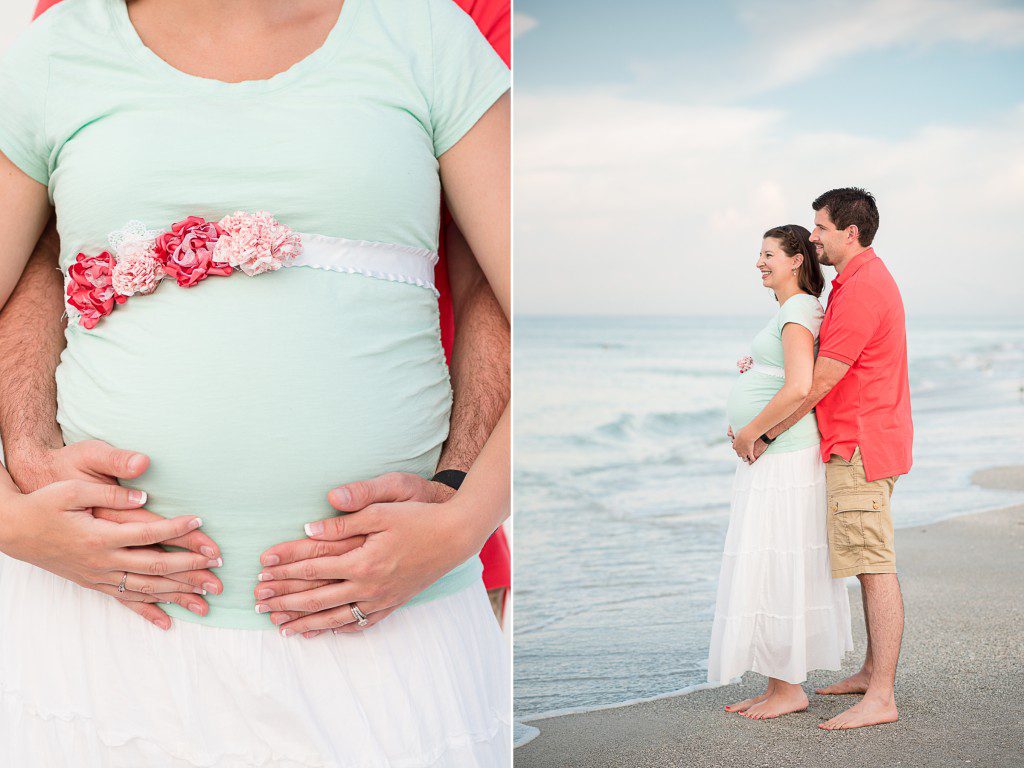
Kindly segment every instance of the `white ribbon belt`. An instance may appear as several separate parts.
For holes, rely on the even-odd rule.
[[[784,368],[759,364],[755,363],[748,371],[781,378],[785,378],[785,372]]]
[[[366,276],[425,287],[437,294],[434,282],[434,269],[438,259],[437,253],[427,249],[371,241],[353,240],[322,235],[301,233],[302,251],[298,257],[281,265],[287,267],[307,267],[339,272],[360,274]]]

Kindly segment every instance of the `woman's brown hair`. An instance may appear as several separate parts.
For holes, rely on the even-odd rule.
[[[824,289],[825,281],[823,272],[817,260],[815,246],[810,240],[810,234],[807,229],[799,225],[785,225],[770,229],[764,233],[763,238],[773,238],[779,240],[782,249],[789,257],[794,257],[799,254],[804,257],[798,273],[798,283],[801,291],[816,297],[820,297]]]

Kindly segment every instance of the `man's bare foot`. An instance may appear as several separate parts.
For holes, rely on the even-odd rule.
[[[755,704],[765,701],[770,696],[770,689],[757,696],[725,706],[725,711],[730,712],[743,712]]]
[[[778,688],[763,701],[752,706],[741,713],[745,717],[758,720],[775,718],[783,715],[802,711],[808,709],[808,700],[801,686],[794,685]]]
[[[816,689],[815,692],[820,695],[833,695],[864,694],[867,690],[871,675],[869,671],[862,670],[832,685],[822,688]]]
[[[882,701],[866,698],[818,727],[825,730],[835,730],[850,729],[894,722],[898,720],[898,713],[894,700]]]

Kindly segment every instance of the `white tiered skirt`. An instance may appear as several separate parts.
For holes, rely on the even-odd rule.
[[[22,768],[418,768],[422,767],[483,768],[511,765],[511,719],[507,649],[481,584],[430,602],[401,609],[377,625],[355,634],[282,637],[278,631],[219,628],[178,620],[164,633],[106,595],[85,589],[33,566],[0,555],[0,765]]]
[[[708,680],[724,684],[748,670],[796,684],[806,680],[809,669],[839,670],[844,653],[853,649],[848,592],[842,579],[831,578],[828,553],[825,471],[817,445],[796,451],[762,455],[753,465],[740,462],[735,475],[730,518],[720,575],[708,666]]]

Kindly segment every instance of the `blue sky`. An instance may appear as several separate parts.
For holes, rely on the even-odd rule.
[[[751,278],[760,232],[777,223],[806,223],[814,195],[833,186],[863,185],[879,198],[883,224],[875,246],[905,286],[908,307],[929,313],[950,311],[945,284],[966,250],[995,252],[1006,261],[1001,282],[964,269],[953,311],[1018,313],[1024,280],[1024,30],[1024,2],[921,0],[729,2],[599,2],[516,0],[516,299],[519,312],[607,312],[609,291],[618,296],[613,312],[711,312],[725,300],[762,301],[764,292]],[[698,271],[715,277],[700,295],[682,298],[680,285],[690,283]],[[663,275],[653,287],[644,276]]]

